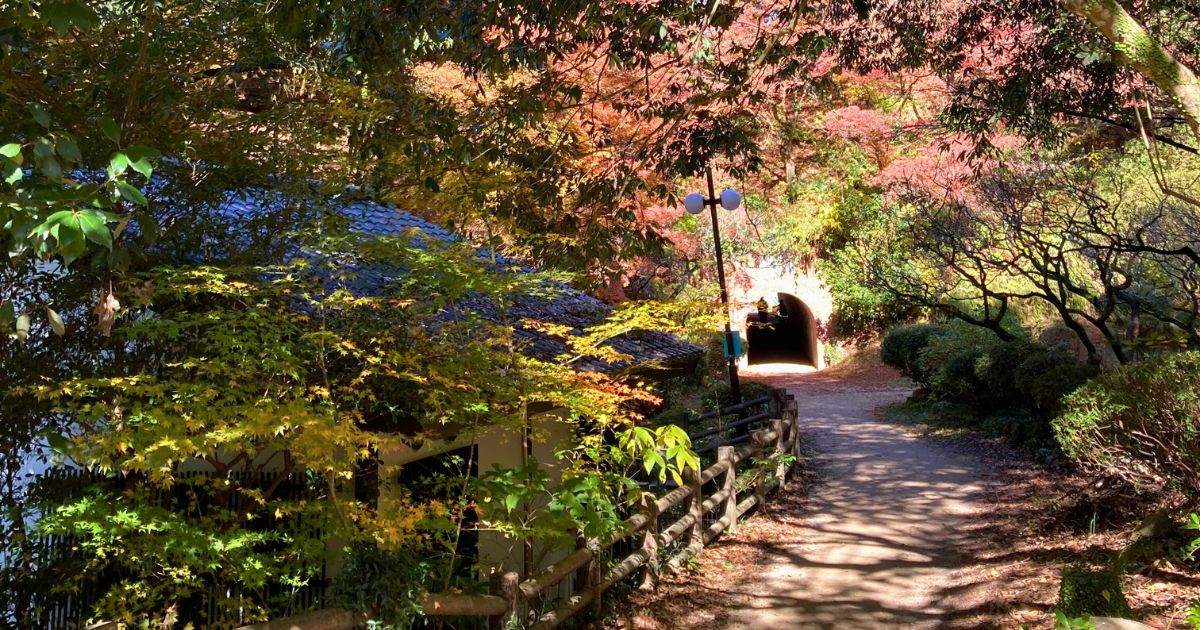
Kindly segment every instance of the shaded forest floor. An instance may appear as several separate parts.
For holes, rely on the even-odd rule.
[[[1100,565],[1122,548],[1148,509],[1140,497],[1121,495],[1066,467],[1035,467],[1027,455],[980,435],[875,421],[903,433],[953,461],[973,461],[969,475],[979,482],[968,492],[970,507],[953,526],[953,539],[945,540],[952,572],[918,576],[919,588],[931,592],[925,600],[898,591],[894,597],[912,610],[879,612],[878,603],[841,610],[843,627],[893,627],[1000,628],[1051,628],[1062,565]],[[606,622],[607,627],[644,629],[691,628],[706,630],[733,628],[836,627],[792,591],[819,593],[822,585],[810,581],[828,580],[812,557],[815,543],[839,544],[824,538],[821,514],[830,512],[830,484],[852,486],[831,476],[819,450],[832,444],[817,434],[816,451],[802,463],[801,470],[764,513],[757,514],[702,553],[693,566],[680,574],[663,576],[658,591],[633,593]],[[798,394],[802,419],[805,411],[804,396],[825,399],[874,393],[883,400],[904,398],[905,382],[869,354],[825,371],[794,375],[772,374],[764,378]],[[1154,566],[1136,566],[1125,582],[1127,598],[1142,620],[1157,628],[1185,628],[1188,603],[1200,595],[1200,576],[1165,562]],[[886,575],[877,568],[862,575],[862,600],[882,598],[875,582],[892,579],[900,590],[913,576],[896,575],[896,560],[889,560]],[[885,502],[862,511],[887,515],[889,507]],[[746,612],[764,608],[768,599],[776,600],[769,614]],[[782,585],[780,575],[795,578]]]

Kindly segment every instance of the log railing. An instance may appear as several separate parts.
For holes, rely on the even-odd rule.
[[[622,527],[599,540],[586,541],[579,549],[522,582],[515,573],[493,575],[488,595],[429,594],[423,605],[423,614],[433,617],[487,617],[491,628],[505,628],[511,619],[532,630],[550,630],[589,608],[598,610],[604,592],[640,571],[640,584],[644,587],[652,586],[664,560],[666,568],[676,570],[723,533],[733,531],[739,518],[757,506],[765,506],[769,494],[783,484],[789,468],[785,454],[799,456],[799,436],[796,403],[791,395],[777,399],[780,418],[769,419],[769,427],[751,432],[749,441],[738,446],[724,445],[717,447],[717,462],[698,473],[689,469],[682,485],[657,497],[646,495],[637,512],[625,520]],[[246,627],[241,630],[348,630],[364,619],[362,614],[331,610]],[[572,593],[547,612],[531,613],[546,592],[563,582],[573,575]],[[604,558],[615,544],[634,536],[640,543],[631,551],[607,564]],[[682,504],[683,515],[664,526],[659,517]],[[674,545],[679,549],[666,558],[662,551]],[[716,517],[706,524],[704,515],[712,513]],[[739,472],[753,472],[739,480]],[[711,488],[711,494],[704,496],[705,488]],[[739,486],[748,477],[751,483]]]
[[[725,444],[739,444],[749,439],[749,429],[754,425],[760,425],[772,417],[779,417],[779,411],[782,407],[782,391],[776,390],[773,394],[764,396],[695,416],[684,417],[684,424],[693,443],[694,450],[700,454],[711,453],[719,446]],[[727,435],[732,431],[736,432],[735,436]]]

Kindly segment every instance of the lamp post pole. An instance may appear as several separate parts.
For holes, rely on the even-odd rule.
[[[738,370],[738,358],[735,353],[734,335],[724,266],[723,251],[719,228],[719,222],[717,210],[718,205],[732,211],[740,206],[740,194],[730,188],[723,191],[720,197],[716,195],[711,167],[706,169],[708,196],[703,198],[699,193],[692,193],[685,198],[685,207],[691,214],[698,214],[705,206],[709,207],[712,224],[721,302],[724,309],[725,321],[725,351],[732,398],[735,404],[740,404],[742,400]]]

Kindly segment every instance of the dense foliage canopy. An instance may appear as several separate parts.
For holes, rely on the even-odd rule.
[[[639,383],[566,369],[570,357],[540,359],[521,354],[521,343],[503,305],[555,285],[561,275],[512,274],[480,250],[567,275],[610,301],[654,299],[575,339],[574,353],[604,354],[603,340],[634,328],[707,328],[715,271],[707,224],[679,212],[677,198],[706,167],[745,191],[746,209],[722,219],[732,260],[818,273],[834,295],[836,310],[821,332],[832,342],[869,340],[891,325],[923,317],[952,318],[989,331],[930,343],[954,370],[904,352],[896,363],[950,396],[1004,374],[990,402],[1021,389],[1003,361],[1046,375],[1068,354],[1089,363],[1078,374],[1200,344],[1200,196],[1195,192],[1200,141],[1200,14],[1192,2],[1103,0],[631,2],[155,1],[21,0],[0,5],[0,355],[3,536],[13,542],[1,574],[4,620],[34,628],[47,583],[70,591],[85,576],[121,576],[97,600],[95,616],[170,624],[195,593],[231,581],[253,596],[217,606],[208,622],[226,624],[282,610],[277,589],[308,584],[333,538],[360,552],[350,564],[363,572],[389,564],[374,552],[418,558],[404,588],[444,587],[469,572],[454,563],[463,530],[479,517],[515,537],[542,537],[566,525],[590,532],[609,524],[635,493],[633,469],[672,475],[696,463],[680,430],[635,425],[654,399]],[[579,431],[560,491],[528,465],[466,482],[470,462],[431,489],[381,503],[345,489],[388,449],[500,425],[523,431],[534,403],[565,409]],[[443,247],[417,247],[407,238],[373,240],[349,233],[328,200],[356,196],[387,201],[453,230],[466,240]],[[35,461],[84,467],[96,482],[54,491],[29,470]],[[264,214],[233,221],[212,209],[244,190],[277,196]],[[405,270],[380,295],[357,292],[356,274],[380,268]],[[83,554],[65,565],[37,545],[42,535],[72,536]],[[482,320],[462,305],[467,297],[491,299],[500,317]],[[1063,394],[1055,390],[1033,411],[1052,417]],[[1072,404],[1078,425],[1092,402],[1081,393]],[[485,507],[478,493],[518,498]],[[1127,449],[1124,442],[1089,437],[1087,443]]]

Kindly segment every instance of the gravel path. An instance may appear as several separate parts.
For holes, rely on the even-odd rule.
[[[771,375],[761,379],[788,388],[797,397],[805,440],[814,453],[812,465],[816,478],[809,489],[802,525],[771,541],[757,541],[764,560],[754,581],[731,586],[719,627],[781,630],[787,628],[936,628],[966,621],[980,606],[961,570],[964,558],[957,550],[970,547],[971,532],[981,525],[974,518],[985,474],[973,458],[877,420],[874,408],[903,400],[907,391],[886,388],[866,389],[823,385],[815,374],[802,376]]]

